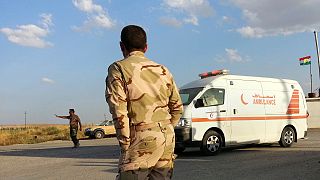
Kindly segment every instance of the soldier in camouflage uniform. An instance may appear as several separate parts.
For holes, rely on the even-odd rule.
[[[64,119],[69,119],[70,131],[70,136],[74,144],[74,147],[72,148],[78,148],[80,145],[79,140],[77,139],[78,123],[79,125],[79,130],[82,131],[82,125],[79,116],[75,114],[75,110],[73,109],[69,109],[69,116],[61,116],[55,115],[56,117]]]
[[[114,122],[121,151],[119,162],[119,173],[117,177],[119,179],[171,179],[173,170],[173,162],[175,139],[174,132],[174,128],[177,124],[181,116],[183,108],[180,96],[172,75],[166,67],[150,60],[143,55],[147,51],[146,37],[146,33],[140,26],[130,25],[122,28],[120,45],[124,58],[114,63],[109,66],[106,82],[106,98]]]

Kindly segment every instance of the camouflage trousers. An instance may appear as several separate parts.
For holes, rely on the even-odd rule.
[[[131,128],[131,143],[127,151],[122,151],[120,156],[119,163],[119,173],[117,179],[150,179],[171,179],[173,170],[173,159],[174,155],[175,137],[173,125],[169,124],[162,126],[158,126],[144,130],[139,131],[135,131],[135,129]]]
[[[143,170],[134,170],[130,171],[120,172],[117,178],[117,179],[124,180],[164,180],[169,180],[172,178],[173,172],[173,168],[168,169],[156,168],[149,168],[151,169]]]
[[[70,127],[70,136],[74,144],[74,146],[78,145],[79,141],[77,138],[77,136],[78,128],[76,127]]]

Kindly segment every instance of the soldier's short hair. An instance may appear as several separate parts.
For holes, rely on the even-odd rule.
[[[74,113],[76,111],[73,109],[69,109],[69,111]]]
[[[136,50],[143,50],[146,46],[147,40],[146,33],[143,29],[142,27],[135,25],[129,25],[125,27],[124,27],[121,32],[121,40],[124,45],[129,52]]]

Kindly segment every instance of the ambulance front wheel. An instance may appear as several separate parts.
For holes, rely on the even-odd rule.
[[[203,138],[202,143],[200,147],[201,152],[205,155],[215,155],[219,153],[221,149],[222,145],[222,136],[217,132],[213,130],[210,130],[206,132]]]
[[[290,147],[293,143],[295,140],[295,131],[290,127],[285,127],[282,132],[281,135],[281,137],[279,143],[281,147]]]

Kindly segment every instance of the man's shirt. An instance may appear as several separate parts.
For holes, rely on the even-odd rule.
[[[109,105],[109,108],[114,120],[117,133],[120,144],[127,144],[130,134],[129,123],[136,125],[140,125],[160,122],[166,120],[170,120],[174,127],[178,122],[182,113],[183,107],[180,96],[172,75],[166,67],[152,61],[145,57],[144,53],[139,51],[134,51],[126,58],[109,65],[108,74],[106,81],[106,99]]]
[[[79,116],[74,114],[75,115],[70,115],[66,117],[71,121],[69,121],[70,127],[74,128],[78,128],[78,123],[79,125],[80,120]]]

